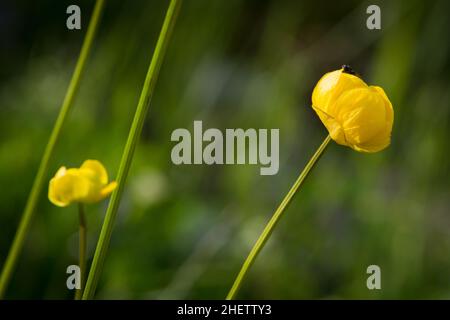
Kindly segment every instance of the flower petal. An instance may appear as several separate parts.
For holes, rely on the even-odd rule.
[[[357,145],[369,142],[373,138],[380,134],[385,128],[386,123],[385,118],[386,118],[384,102],[379,94],[367,88],[359,88],[344,92],[337,101],[334,107],[337,111],[337,120],[342,126],[345,133],[346,139],[350,146]]]
[[[343,72],[343,68],[326,74],[319,80],[313,91],[312,98],[312,105],[319,108],[333,117],[334,110],[330,109],[343,92],[357,88],[366,88],[367,86],[363,80],[356,76]]]
[[[82,174],[87,174],[88,178],[94,180],[99,183],[105,186],[108,182],[108,175],[106,170],[104,166],[97,160],[87,160],[85,161],[84,161],[80,168],[81,169],[83,170]]]
[[[49,186],[49,200],[55,205],[63,207],[68,205],[75,201],[79,201],[85,197],[89,193],[90,185],[89,181],[84,177],[79,174],[78,169],[69,169],[65,171],[65,173],[55,177],[51,179]]]
[[[345,137],[343,128],[335,118],[329,115],[323,111],[319,108],[317,108],[313,107],[323,124],[324,124],[333,140],[339,144],[344,145],[348,145]]]
[[[102,198],[106,198],[108,196],[115,190],[117,186],[117,182],[115,181],[114,181],[110,183],[101,190],[101,194]]]

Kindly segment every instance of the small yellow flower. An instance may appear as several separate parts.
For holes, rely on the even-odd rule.
[[[329,132],[331,138],[339,144],[348,146],[359,152],[377,152],[385,148],[390,144],[390,140],[394,117],[393,107],[387,96],[381,87],[375,86],[369,86],[361,79],[352,73],[351,69],[347,66],[343,66],[343,68],[326,74],[321,78],[314,89],[312,96],[312,106],[315,111]]]
[[[61,167],[50,181],[48,196],[50,201],[57,206],[64,207],[74,202],[89,203],[97,202],[109,196],[118,184],[114,181],[108,184],[108,176],[105,168],[98,160],[87,160],[78,168],[71,168]]]

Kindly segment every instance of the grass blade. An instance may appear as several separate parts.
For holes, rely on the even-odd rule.
[[[83,44],[68,88],[58,116],[45,149],[44,153],[24,210],[11,247],[2,270],[0,278],[0,299],[3,299],[19,256],[22,249],[33,218],[35,213],[36,206],[45,184],[47,183],[47,176],[49,168],[49,164],[55,147],[68,114],[72,107],[74,99],[78,90],[87,59],[91,50],[92,45],[104,6],[104,0],[97,0],[93,12]]]
[[[97,245],[83,296],[83,300],[92,299],[94,295],[102,269],[110,241],[115,219],[126,180],[131,164],[137,142],[140,136],[149,105],[168,42],[176,20],[179,9],[181,4],[181,0],[171,0],[164,21],[143,86],[136,111],[123,153],[118,172],[117,179],[118,186],[113,193],[109,203]]]
[[[253,247],[241,268],[241,269],[232,286],[226,298],[227,300],[231,300],[235,298],[247,273],[272,233],[275,227],[293,198],[320,157],[323,153],[332,138],[328,135],[316,151],[307,164],[279,206],[276,210]]]

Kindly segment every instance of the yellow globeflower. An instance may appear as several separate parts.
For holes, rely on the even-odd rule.
[[[50,201],[57,206],[64,207],[74,202],[89,203],[97,202],[109,196],[118,184],[114,181],[108,184],[108,176],[105,168],[98,160],[87,160],[78,168],[71,168],[61,167],[50,181],[48,196]]]
[[[312,106],[329,132],[332,139],[342,145],[348,146],[359,152],[377,152],[387,147],[390,143],[394,114],[392,105],[382,88],[377,86],[369,86],[362,80],[346,65],[339,70],[327,73],[321,78],[314,89],[312,96]]]

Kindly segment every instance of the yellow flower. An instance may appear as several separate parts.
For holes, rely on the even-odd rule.
[[[97,202],[109,196],[118,184],[114,181],[108,184],[108,176],[105,168],[98,160],[87,160],[78,168],[71,168],[61,167],[50,181],[48,196],[50,201],[57,206],[64,207],[74,202],[91,203]]]
[[[387,96],[382,88],[377,86],[369,86],[362,80],[354,74],[348,66],[343,66],[342,69],[327,73],[321,78],[314,89],[312,96],[312,106],[329,132],[331,138],[339,144],[348,146],[359,152],[377,152],[385,148],[390,144],[390,140],[394,117],[393,107]]]

